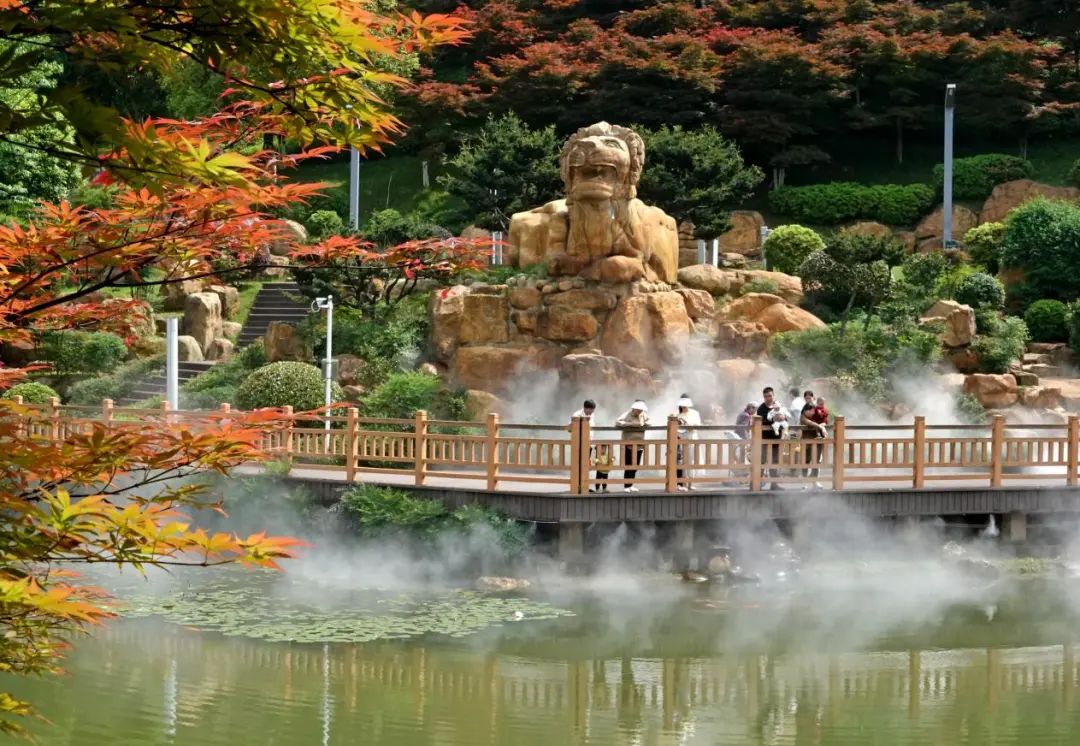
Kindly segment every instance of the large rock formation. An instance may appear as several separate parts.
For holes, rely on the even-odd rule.
[[[605,282],[630,282],[637,280],[675,282],[678,265],[679,241],[675,220],[660,209],[646,205],[635,197],[644,162],[644,144],[640,136],[627,128],[602,122],[579,130],[566,142],[560,157],[560,168],[567,196],[526,212],[517,213],[511,218],[508,261],[522,267],[547,262],[553,276],[582,276]]]
[[[728,303],[717,311],[715,319],[723,325],[728,322],[750,322],[762,327],[771,334],[824,327],[825,323],[809,312],[785,301],[780,296],[764,293],[749,293]],[[717,341],[721,343],[726,342],[726,337]]]
[[[1027,179],[1022,179],[998,184],[983,205],[979,215],[979,223],[1002,221],[1010,211],[1037,196],[1073,201],[1080,200],[1080,189],[1073,187],[1060,187],[1043,184]]]
[[[948,348],[958,348],[965,347],[971,344],[976,333],[976,323],[974,311],[971,307],[952,300],[938,300],[920,319],[921,324],[944,324],[944,331],[941,336],[942,343]]]
[[[290,361],[311,362],[314,353],[299,334],[294,326],[288,323],[275,321],[270,323],[264,338],[264,347],[268,362]]]
[[[218,295],[212,292],[200,292],[189,295],[185,298],[184,313],[181,325],[182,334],[189,336],[195,339],[204,355],[214,340],[223,337],[222,316],[221,302]]]
[[[974,396],[984,407],[994,409],[1008,407],[1016,404],[1019,398],[1016,380],[1012,374],[972,374],[965,377],[963,388],[964,393]]]
[[[944,231],[944,206],[939,207],[923,219],[915,228],[914,235],[920,250],[932,250],[942,248]],[[961,240],[969,229],[978,224],[979,220],[977,215],[971,210],[961,205],[954,205],[953,210],[951,234],[954,240]]]
[[[674,291],[640,295],[624,298],[613,311],[601,336],[600,345],[604,353],[618,358],[630,365],[658,372],[670,365],[679,364],[690,334],[690,320],[683,297]]]
[[[765,223],[761,213],[754,211],[736,210],[730,214],[731,228],[719,237],[719,251],[725,253],[733,253],[745,256],[756,256],[760,254],[762,245],[761,230]]]
[[[594,354],[570,354],[560,360],[557,368],[560,381],[571,388],[583,392],[609,391],[617,389],[639,392],[642,396],[652,388],[652,377],[649,371],[643,368],[635,368],[614,357]]]
[[[685,287],[703,290],[715,296],[724,295],[738,295],[744,286],[753,282],[769,282],[776,286],[776,294],[789,303],[798,304],[803,300],[803,292],[801,278],[783,273],[761,270],[722,269],[709,264],[700,264],[681,268],[678,273],[678,282]]]

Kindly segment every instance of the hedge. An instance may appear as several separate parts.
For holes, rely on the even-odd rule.
[[[1023,158],[1006,154],[990,153],[970,157],[954,159],[953,172],[953,198],[963,200],[979,200],[987,198],[997,184],[1030,177],[1034,172],[1033,163]],[[933,170],[934,182],[939,191],[943,187],[944,166],[938,163]]]
[[[54,398],[59,399],[57,392],[47,385],[37,382],[23,382],[15,385],[3,393],[2,398],[12,400],[20,396],[24,404],[39,405],[49,404]]]
[[[851,182],[833,182],[805,186],[781,187],[772,191],[768,197],[773,210],[803,223],[818,225],[835,225],[854,220],[872,220],[892,225],[913,224],[929,211],[935,201],[935,191],[927,184],[887,185],[867,185]]]
[[[324,406],[324,380],[320,368],[305,363],[283,361],[269,364],[250,373],[236,391],[236,403],[241,409],[249,410],[290,406],[298,412],[320,409]],[[331,394],[333,400],[340,403],[345,397],[340,387],[334,382]]]

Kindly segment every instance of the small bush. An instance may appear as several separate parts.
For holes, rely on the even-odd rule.
[[[57,392],[47,385],[37,382],[24,382],[13,386],[3,393],[2,398],[10,400],[21,397],[24,404],[41,405],[47,405],[55,398],[59,398]]]
[[[997,278],[981,272],[976,272],[966,276],[959,284],[956,289],[955,298],[960,303],[970,305],[973,309],[990,308],[999,310],[1004,307],[1005,297],[1004,286]]]
[[[758,293],[779,294],[779,287],[774,281],[764,278],[756,278],[742,287],[739,292],[740,296],[750,293]]]
[[[164,358],[159,356],[131,361],[118,367],[110,374],[81,381],[73,385],[68,392],[69,403],[80,405],[98,405],[105,398],[116,400],[123,398],[132,392],[138,384],[149,374],[164,367]]]
[[[983,268],[987,273],[996,274],[1000,266],[1001,248],[1005,230],[1005,224],[1000,222],[989,222],[971,228],[963,238],[964,246],[973,262]]]
[[[819,251],[825,249],[825,242],[819,234],[811,229],[793,224],[781,226],[770,232],[764,243],[763,248],[768,267],[772,270],[794,275],[808,256],[815,251]]]
[[[975,396],[968,394],[957,394],[954,398],[954,406],[957,415],[962,423],[971,424],[983,424],[987,422],[988,418],[986,410]]]
[[[342,235],[345,231],[345,224],[340,214],[333,210],[317,210],[309,214],[304,224],[308,231],[309,238],[313,240],[321,240],[334,235]]]
[[[255,343],[242,349],[229,360],[220,362],[182,385],[183,405],[191,409],[214,409],[227,402],[235,402],[237,389],[251,372],[266,364],[265,351],[261,343]]]
[[[1080,264],[1080,206],[1066,202],[1035,198],[1012,211],[1007,218],[1001,252],[1001,266],[1006,269],[1019,269],[1023,271],[1025,294],[1032,298],[1051,298],[1067,301],[1080,296],[1080,274],[1075,270]],[[1010,299],[1015,295],[1010,287]]]
[[[934,203],[934,190],[926,184],[888,185],[869,186],[851,182],[833,182],[797,187],[783,187],[773,190],[769,196],[770,204],[775,211],[807,224],[834,225],[856,219],[874,220],[890,224],[908,224],[916,222]]]
[[[250,373],[236,391],[236,406],[245,410],[291,406],[297,412],[315,410],[324,406],[324,382],[320,368],[304,363],[283,361],[269,364]],[[335,382],[332,392],[333,401],[342,401],[345,397],[340,387]]]
[[[966,200],[979,200],[987,198],[997,184],[1018,179],[1028,178],[1034,173],[1034,165],[1029,161],[1020,157],[1004,154],[991,153],[955,159],[953,170],[953,195],[955,199]],[[943,164],[937,164],[933,170],[934,182],[940,192],[943,185],[944,169]]]
[[[1025,312],[1024,319],[1033,340],[1039,342],[1063,342],[1069,339],[1068,307],[1060,301],[1049,299],[1043,299],[1032,303]]]
[[[976,336],[971,348],[979,360],[979,372],[1000,374],[1007,373],[1011,363],[1021,358],[1025,350],[1029,335],[1027,327],[1022,319],[1015,317],[998,318],[987,334]]]
[[[91,373],[97,374],[113,372],[129,353],[127,347],[121,338],[113,334],[105,332],[57,331],[42,334],[39,353],[42,358],[52,364],[55,371],[60,374]]]
[[[408,419],[413,417],[418,410],[424,410],[437,419],[456,420],[464,419],[464,395],[445,390],[439,378],[418,372],[392,373],[386,380],[362,399],[361,408],[363,416],[390,419]]]

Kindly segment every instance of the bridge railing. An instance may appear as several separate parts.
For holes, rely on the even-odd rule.
[[[481,422],[439,421],[421,411],[409,419],[362,418],[354,407],[328,416],[283,409],[279,423],[266,430],[260,447],[267,457],[287,461],[291,466],[340,474],[350,482],[366,476],[393,483],[423,485],[442,480],[464,480],[488,490],[541,488],[575,494],[641,486],[671,492],[699,487],[760,490],[774,486],[817,486],[839,490],[856,487],[920,488],[964,481],[997,488],[1018,479],[1076,487],[1080,470],[1080,425],[1075,414],[1060,424],[1009,425],[998,415],[985,425],[927,425],[922,416],[908,424],[850,426],[838,416],[822,438],[793,429],[792,437],[779,438],[757,418],[744,427],[712,425],[683,429],[674,417],[634,439],[613,427],[593,427],[582,417],[563,425],[505,423],[494,413]],[[62,405],[55,400],[24,417],[23,428],[33,437],[59,440],[92,430],[95,423],[160,422],[165,426],[217,425],[237,415],[226,405],[215,411],[119,408],[107,399],[100,407]]]

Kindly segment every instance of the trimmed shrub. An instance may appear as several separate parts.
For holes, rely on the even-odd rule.
[[[439,419],[456,420],[464,419],[464,395],[447,391],[438,377],[414,371],[390,374],[386,380],[362,399],[361,406],[363,415],[368,417],[392,419],[411,419],[419,409]]]
[[[968,200],[981,200],[989,196],[995,185],[1018,179],[1029,178],[1034,172],[1034,166],[1029,160],[1008,154],[989,153],[954,160],[953,177],[953,195],[955,199]],[[937,164],[933,170],[934,183],[939,191],[943,188],[944,172],[944,164]]]
[[[316,366],[299,362],[281,361],[264,366],[250,373],[236,391],[236,405],[245,410],[291,406],[297,412],[315,410],[324,406],[324,382],[321,370]],[[340,387],[335,382],[332,389],[332,398],[336,401],[344,400],[344,395]]]
[[[304,223],[312,240],[321,240],[331,236],[345,234],[345,224],[340,214],[332,210],[316,210],[309,215]]]
[[[123,340],[116,335],[105,332],[65,331],[46,332],[42,335],[39,353],[42,359],[52,363],[55,372],[60,374],[91,373],[100,374],[113,372],[128,354],[128,349]]]
[[[791,274],[795,274],[808,256],[814,252],[825,249],[824,239],[814,230],[798,225],[793,224],[781,226],[770,232],[762,247],[770,270]]]
[[[1000,222],[989,222],[970,228],[963,238],[963,244],[972,261],[983,268],[987,273],[996,274],[1000,266],[1001,248],[1005,230],[1005,224]]]
[[[909,224],[915,222],[932,207],[935,197],[933,188],[925,184],[891,185],[864,185],[852,182],[834,182],[796,187],[780,187],[769,194],[770,206],[777,212],[791,217],[802,223],[822,225],[833,225],[856,219],[872,220],[892,224]]]
[[[1025,293],[1030,298],[1048,298],[1067,301],[1080,296],[1080,274],[1075,270],[1080,264],[1080,206],[1061,201],[1054,201],[1039,197],[1024,204],[1012,211],[1007,218],[1001,252],[1002,268],[1023,270]],[[1015,293],[1010,288],[1010,299]]]
[[[1049,299],[1034,301],[1025,311],[1024,318],[1032,339],[1037,342],[1064,342],[1069,339],[1068,306],[1060,301]]]
[[[971,346],[979,361],[979,372],[1000,374],[1007,373],[1011,363],[1021,358],[1025,350],[1029,335],[1028,330],[1023,320],[1017,317],[996,318],[986,335],[978,335]]]
[[[1005,297],[1004,285],[995,277],[981,272],[975,272],[963,278],[956,289],[955,298],[960,303],[970,305],[973,309],[990,308],[999,310],[1004,307]]]
[[[2,398],[10,400],[21,397],[24,404],[41,405],[49,404],[52,399],[59,398],[57,392],[47,385],[37,382],[23,382],[13,386],[3,393]]]

